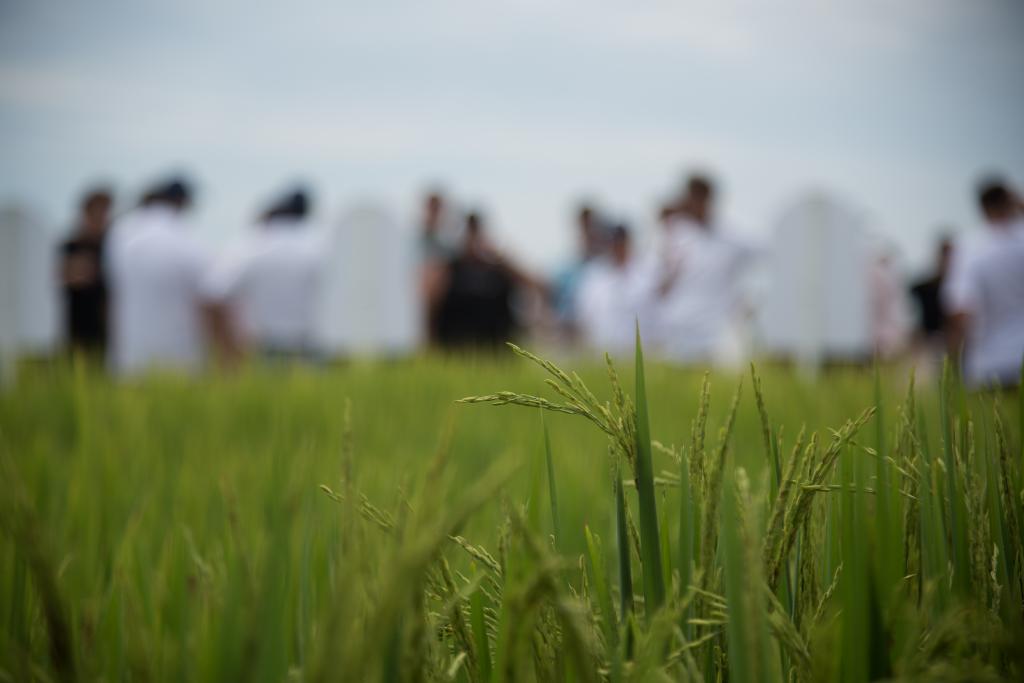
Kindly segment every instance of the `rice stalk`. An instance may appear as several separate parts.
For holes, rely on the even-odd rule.
[[[706,590],[713,590],[714,574],[713,570],[715,554],[717,547],[718,523],[718,507],[722,494],[722,488],[725,472],[725,463],[728,446],[742,387],[742,383],[734,395],[729,411],[725,426],[720,430],[718,450],[715,459],[707,476],[707,484],[702,496],[704,507],[702,511],[701,571],[702,587]]]

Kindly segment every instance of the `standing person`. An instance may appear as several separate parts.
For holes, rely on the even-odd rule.
[[[935,262],[931,273],[911,285],[910,292],[917,309],[918,315],[914,338],[915,355],[925,367],[936,368],[947,346],[947,317],[942,300],[942,291],[948,275],[953,249],[953,240],[944,236],[938,243]]]
[[[917,331],[918,337],[929,343],[942,337],[943,345],[946,325],[946,314],[942,304],[941,294],[948,272],[953,250],[953,241],[948,237],[943,237],[938,244],[935,263],[932,272],[926,277],[914,283],[910,290],[919,312]]]
[[[973,238],[956,247],[943,293],[950,323],[950,350],[954,357],[961,357],[964,379],[969,386],[1013,386],[1019,383],[1022,358],[1024,354],[1024,222],[1018,199],[1005,183],[995,180],[982,183],[977,198],[986,224]]]
[[[637,289],[637,268],[633,256],[629,229],[624,225],[617,225],[608,232],[608,256],[592,262],[580,277],[574,306],[582,339],[588,348],[603,353],[622,355],[633,351],[635,342],[635,326],[639,310],[640,300]]]
[[[419,242],[420,260],[419,271],[419,293],[423,319],[423,337],[429,346],[438,343],[437,319],[443,291],[447,264],[452,255],[451,250],[445,240],[445,232],[447,204],[442,193],[436,190],[431,192],[425,197]]]
[[[661,249],[649,262],[646,276],[654,345],[666,359],[682,362],[706,362],[714,360],[731,360],[738,345],[737,332],[743,301],[740,279],[753,257],[753,249],[725,233],[715,220],[713,214],[714,186],[711,180],[701,175],[692,175],[687,181],[684,194],[676,209],[668,214]]]
[[[200,296],[200,283],[207,265],[206,253],[190,233],[184,215],[191,203],[192,191],[186,180],[175,179],[146,193],[140,206],[116,223],[112,230],[106,255],[112,293],[112,327],[110,357],[112,368],[119,374],[135,374],[151,368],[163,368],[195,371],[201,367],[204,356],[204,330]]]
[[[73,351],[89,353],[102,357],[107,345],[107,320],[108,316],[107,285],[103,254],[113,198],[110,191],[104,188],[90,191],[82,198],[77,224],[69,237],[60,247],[60,274],[64,308],[64,327],[68,345]]]
[[[237,357],[243,348],[253,347],[267,358],[309,359],[315,356],[314,339],[323,267],[324,242],[321,234],[309,224],[310,200],[306,191],[299,189],[279,199],[264,211],[256,228],[233,253],[215,266],[204,282],[203,293],[210,306],[211,321],[220,350],[231,358]]]
[[[564,334],[570,340],[574,339],[578,331],[578,312],[575,307],[577,299],[577,291],[584,273],[589,265],[604,253],[607,241],[602,224],[595,207],[588,203],[582,203],[578,209],[576,222],[577,230],[578,255],[556,275],[553,285],[553,304],[556,316]]]
[[[437,317],[438,342],[445,348],[456,349],[469,347],[496,348],[512,337],[516,327],[512,304],[517,282],[521,277],[513,267],[508,264],[487,240],[481,216],[477,213],[469,213],[466,218],[464,241],[460,252],[449,261]]]

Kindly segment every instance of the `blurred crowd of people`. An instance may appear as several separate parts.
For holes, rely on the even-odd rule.
[[[926,354],[947,351],[961,362],[965,380],[971,385],[1013,386],[1020,382],[1022,362],[1024,358],[1024,203],[1009,185],[999,180],[988,180],[979,185],[977,198],[984,225],[957,242],[947,237],[939,242],[933,274],[912,286],[912,293],[920,312],[916,343]]]
[[[578,255],[550,278],[540,277],[519,265],[493,243],[482,211],[456,211],[441,191],[427,193],[419,220],[416,290],[422,346],[448,350],[494,348],[527,332],[566,346],[616,354],[632,352],[637,324],[647,348],[666,361],[709,364],[738,342],[757,298],[749,296],[748,275],[764,248],[748,244],[720,220],[715,210],[715,183],[705,175],[694,173],[658,212],[658,233],[648,248],[640,249],[633,229],[624,221],[611,219],[592,204],[581,204],[576,215]],[[113,219],[114,196],[110,189],[95,189],[83,197],[75,227],[60,248],[60,285],[63,290],[66,338],[71,348],[103,358],[116,373],[130,374],[156,366],[198,370],[213,357],[230,366],[249,354],[271,359],[317,360],[317,303],[329,253],[325,233],[311,225],[312,196],[300,187],[272,200],[258,212],[255,228],[223,254],[215,255],[188,229],[188,212],[195,192],[186,178],[173,178],[149,188],[129,211]],[[977,194],[985,225],[963,241],[942,240],[933,273],[908,289],[920,312],[912,343],[903,342],[897,302],[909,294],[883,258],[867,280],[875,323],[875,351],[890,356],[912,346],[915,354],[932,357],[962,349],[964,374],[971,383],[1016,384],[1024,354],[1024,205],[1009,185],[998,180],[982,183]]]

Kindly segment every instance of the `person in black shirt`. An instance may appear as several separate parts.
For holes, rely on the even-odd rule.
[[[924,340],[933,340],[944,335],[946,326],[946,316],[942,305],[941,294],[943,284],[950,261],[952,250],[952,241],[948,238],[943,238],[939,244],[934,272],[926,278],[914,284],[911,288],[911,292],[919,311],[918,335]]]
[[[942,298],[953,251],[953,241],[947,237],[939,241],[934,269],[929,275],[910,286],[910,293],[918,313],[917,321],[912,340],[912,349],[919,378],[928,378],[941,371],[943,354],[946,352],[949,330],[948,320]]]
[[[487,242],[479,214],[471,213],[466,218],[464,241],[460,252],[448,262],[444,286],[437,317],[437,339],[442,347],[450,350],[470,347],[495,349],[512,337],[516,327],[512,304],[518,276],[516,272]]]
[[[103,248],[110,217],[112,194],[104,188],[88,192],[82,199],[78,221],[70,237],[60,246],[60,274],[63,297],[65,329],[67,341],[71,349],[102,356],[107,342],[107,287],[103,261]]]

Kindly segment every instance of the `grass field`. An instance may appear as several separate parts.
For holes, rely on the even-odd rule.
[[[761,392],[750,375],[711,375],[707,403],[702,372],[650,365],[638,374],[632,360],[618,368],[620,394],[601,363],[578,368],[581,380],[509,352],[497,359],[425,359],[382,364],[350,364],[318,372],[263,369],[200,382],[169,376],[116,385],[84,366],[27,367],[16,390],[0,397],[0,681],[643,680],[1020,680],[1024,673],[1021,407],[1016,395],[965,396],[953,382],[913,389],[900,371],[838,370],[811,384],[780,368],[759,368]]]

